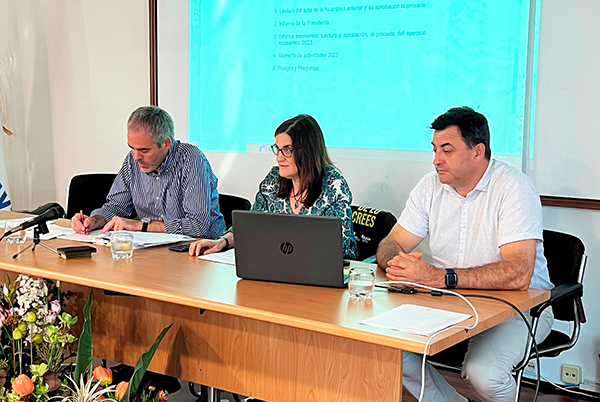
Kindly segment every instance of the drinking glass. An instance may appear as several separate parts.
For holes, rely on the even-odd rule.
[[[25,229],[11,235],[6,238],[6,242],[9,244],[21,244],[25,242],[26,238],[26,233]],[[4,228],[6,232],[7,231],[15,228],[23,223],[22,218],[17,220],[6,220]]]
[[[353,267],[349,269],[348,286],[351,298],[360,301],[368,300],[372,299],[375,280],[375,269],[370,267]]]
[[[133,233],[126,231],[115,231],[111,232],[110,241],[112,258],[117,260],[124,259],[128,259],[132,257],[133,251]]]

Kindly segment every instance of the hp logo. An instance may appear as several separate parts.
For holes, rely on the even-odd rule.
[[[294,250],[294,248],[292,244],[288,242],[283,242],[280,246],[280,248],[281,252],[287,255],[291,254]]]

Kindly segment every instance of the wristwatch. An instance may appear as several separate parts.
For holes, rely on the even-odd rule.
[[[448,268],[447,270],[446,268],[445,282],[446,288],[451,289],[453,289],[457,287],[458,283],[458,279],[457,275],[453,269]]]
[[[223,250],[227,250],[229,247],[229,241],[225,235],[221,236],[220,235],[219,239],[223,239],[225,242],[226,243],[224,248],[223,249]]]
[[[150,224],[151,220],[148,218],[142,218],[141,221],[142,221],[142,225],[141,232],[147,232],[148,226]]]

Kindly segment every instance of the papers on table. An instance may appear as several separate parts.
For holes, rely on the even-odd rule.
[[[32,219],[35,217],[24,217],[24,218],[6,219],[8,220],[15,221],[19,223],[21,223]],[[4,228],[6,220],[0,220],[0,228]]]
[[[52,222],[48,222],[47,225],[49,232],[48,234],[40,235],[40,240],[49,240],[54,238],[59,237],[72,232],[72,228],[67,228],[57,225]],[[34,228],[29,228],[26,233],[28,238],[33,238],[34,234]]]
[[[57,225],[50,221],[46,223],[49,230],[48,234],[39,235],[41,240],[49,240],[63,235],[67,233],[71,233],[73,232],[71,228],[65,228]],[[10,219],[11,221],[15,221],[20,224],[24,222],[29,221],[35,217],[23,217],[25,218]],[[26,229],[26,234],[27,238],[34,238],[34,227]],[[5,220],[0,220],[0,228],[5,228]]]
[[[50,233],[39,236],[41,240],[48,240],[59,237],[65,240],[98,244],[103,245],[107,245],[110,239],[110,231],[102,235],[100,229],[92,231],[87,235],[75,233],[72,228],[67,228],[57,225],[52,222],[46,222]],[[178,242],[194,240],[194,238],[188,236],[175,234],[146,232],[131,232],[133,235],[134,249],[138,249],[161,245],[176,243]],[[26,230],[27,238],[33,238],[34,232],[34,226]],[[19,224],[32,219],[32,217],[24,217],[26,218],[10,219],[13,221],[18,221]],[[4,228],[5,224],[5,220],[0,220],[0,228]]]
[[[133,236],[134,249],[139,249],[162,245],[170,244],[185,241],[194,240],[194,238],[183,235],[163,233],[145,232],[131,232]],[[70,229],[70,234],[61,236],[61,239],[92,243],[102,245],[108,245],[110,238],[110,232],[102,234],[100,230],[95,230],[86,235],[75,233]]]
[[[101,237],[101,230],[99,229],[91,231],[88,235],[76,233],[71,229],[70,232],[62,236],[61,235],[61,239],[74,241],[91,243],[100,244],[107,244]]]
[[[398,307],[360,322],[360,324],[380,327],[413,334],[429,336],[439,331],[472,317],[472,315],[408,304],[405,304]]]
[[[204,260],[224,264],[231,265],[235,266],[235,256],[234,249],[229,249],[228,251],[203,255],[198,256],[198,258]]]
[[[195,240],[192,237],[184,235],[163,233],[147,232],[131,232],[133,236],[134,249],[138,249],[162,245],[171,244],[183,241]],[[110,232],[105,233],[99,236],[107,242],[110,240]]]

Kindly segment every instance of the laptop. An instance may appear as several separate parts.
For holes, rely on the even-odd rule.
[[[235,239],[235,255],[237,276],[245,279],[331,287],[345,287],[344,264],[342,246],[342,229],[340,219],[331,217],[277,214],[235,210],[233,214],[233,228]]]

